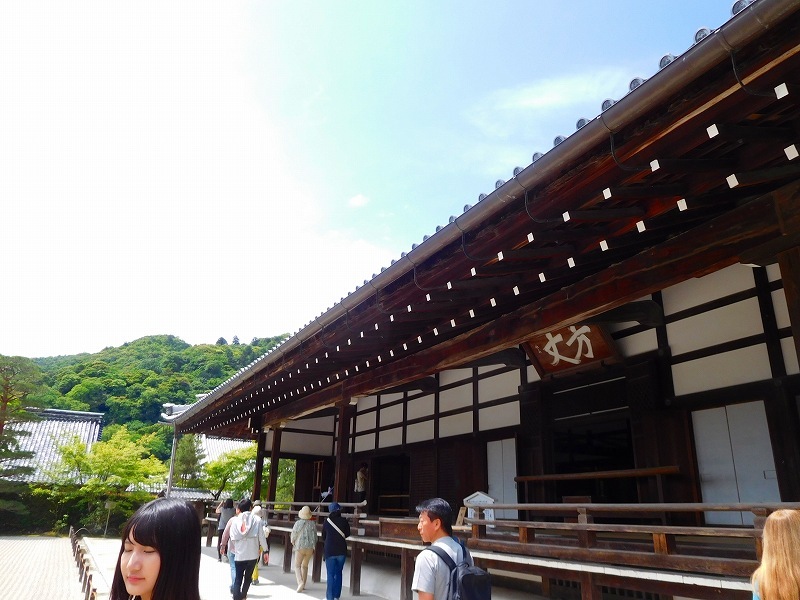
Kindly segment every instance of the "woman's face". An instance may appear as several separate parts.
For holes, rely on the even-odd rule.
[[[151,600],[154,587],[159,574],[161,562],[160,555],[156,549],[150,546],[144,546],[136,542],[132,532],[124,543],[122,554],[120,558],[120,567],[127,591],[131,595],[141,596],[142,600]]]

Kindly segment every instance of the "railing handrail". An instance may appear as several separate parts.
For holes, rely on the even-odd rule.
[[[655,513],[674,512],[722,512],[726,511],[739,512],[752,512],[756,514],[773,512],[780,509],[800,509],[800,502],[763,503],[614,503],[501,503],[483,504],[467,502],[465,507],[475,509],[516,510],[532,512],[556,512],[560,513],[580,511],[584,511],[588,514],[599,512],[651,512]]]
[[[624,469],[571,473],[518,476],[514,478],[514,482],[535,482],[600,479],[626,478],[647,477],[663,475],[671,475],[680,474],[680,468],[676,465],[640,468],[630,469]]]

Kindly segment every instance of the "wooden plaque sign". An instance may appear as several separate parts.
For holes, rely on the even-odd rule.
[[[587,325],[575,325],[547,332],[532,338],[524,345],[531,361],[541,376],[551,375],[568,371],[601,365],[602,362],[615,362],[619,359],[613,341],[601,326],[594,324]]]

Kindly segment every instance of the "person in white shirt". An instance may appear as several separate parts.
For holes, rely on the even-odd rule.
[[[467,553],[466,557],[462,556],[462,547],[452,536],[452,526],[453,512],[448,502],[441,498],[434,498],[423,501],[416,507],[419,517],[418,528],[422,541],[442,548],[456,564],[465,559],[472,566],[472,557]],[[447,600],[450,580],[450,570],[443,560],[433,552],[424,551],[419,553],[416,559],[412,584],[412,590],[417,593],[418,600]]]
[[[252,581],[251,576],[260,555],[260,547],[268,547],[264,528],[261,519],[251,513],[252,503],[249,499],[244,499],[237,505],[241,513],[231,519],[230,536],[235,545],[235,555],[236,577],[233,588],[233,600],[242,600],[246,596]]]

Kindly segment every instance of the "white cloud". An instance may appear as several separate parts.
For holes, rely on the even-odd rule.
[[[36,356],[94,351],[146,335],[170,333],[193,343],[212,343],[218,338],[269,336],[295,329],[353,290],[358,282],[392,258],[386,249],[327,230],[326,209],[330,200],[298,173],[282,144],[283,132],[262,110],[245,56],[248,18],[228,7],[218,13],[212,4],[197,3],[124,6],[99,2],[75,6],[48,5],[46,10],[15,4],[0,8],[0,76],[7,84],[0,105],[0,195],[6,203],[0,254],[10,258],[14,294],[7,295],[0,319],[0,353]]]
[[[360,208],[366,206],[370,202],[369,198],[362,194],[357,194],[349,199],[347,203],[349,207],[354,208]]]
[[[583,117],[592,118],[599,114],[603,100],[610,97],[619,98],[627,91],[627,80],[631,78],[621,69],[610,68],[543,79],[516,87],[497,90],[481,98],[464,113],[467,121],[488,139],[505,140],[511,137],[545,135],[552,139],[558,132],[556,128],[560,125],[563,131],[566,122],[572,128],[566,133],[571,133],[578,118]]]

